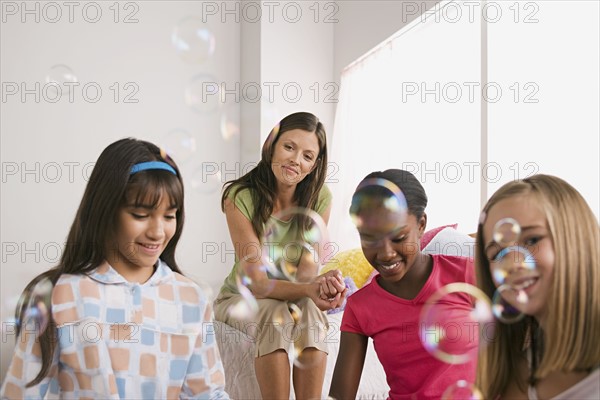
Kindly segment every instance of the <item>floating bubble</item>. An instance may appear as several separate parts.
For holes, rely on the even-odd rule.
[[[47,328],[50,316],[51,304],[53,285],[49,278],[43,278],[29,291],[21,295],[16,309],[21,312],[21,319],[16,321],[22,330],[27,330],[28,333],[33,333],[37,336],[41,335]]]
[[[230,316],[236,319],[244,321],[252,321],[258,312],[258,304],[256,299],[249,287],[252,283],[252,279],[247,275],[244,269],[241,265],[238,269],[236,276],[236,286],[241,298],[237,303],[229,307],[228,312]]]
[[[202,114],[214,113],[219,108],[221,103],[220,96],[220,85],[213,75],[200,74],[192,78],[185,89],[185,101],[187,105],[195,111]]]
[[[483,396],[481,392],[475,385],[464,380],[460,380],[455,383],[447,388],[442,395],[442,400],[483,400]]]
[[[196,151],[196,141],[192,134],[183,129],[173,129],[165,134],[165,135],[160,141],[161,146],[171,158],[173,158],[178,164],[182,164],[191,159],[194,155]]]
[[[298,306],[298,305],[292,302],[288,303],[288,309],[293,319],[295,324],[299,324],[301,320],[302,316],[302,311]]]
[[[70,67],[62,64],[58,64],[51,67],[48,72],[46,78],[46,83],[51,85],[53,89],[57,96],[65,94],[68,94],[71,89],[73,83],[77,83],[78,79]]]
[[[326,340],[326,331],[320,326],[307,327],[296,323],[291,329],[284,329],[283,335],[293,342],[293,347],[289,355],[291,361],[296,368],[305,369],[317,368],[320,362],[311,356],[314,350],[309,347],[303,348],[301,338],[301,329],[305,330],[304,334],[311,335],[319,335],[314,338],[319,341]]]
[[[505,284],[517,289],[521,288],[531,283],[531,280],[537,278],[538,274],[534,257],[526,248],[519,246],[510,246],[501,250],[490,264],[493,279],[497,286]]]
[[[15,311],[19,302],[19,296],[12,296],[2,301],[2,314],[8,316],[3,318],[2,325],[0,329],[0,333],[8,335],[15,334],[18,321],[15,317]]]
[[[364,247],[372,247],[377,245],[381,240],[398,234],[407,224],[408,211],[406,199],[400,189],[393,183],[387,180],[379,178],[372,178],[363,180],[356,190],[353,196],[350,211],[350,215],[353,222],[361,234],[361,242]],[[368,238],[362,234],[368,232]]]
[[[450,364],[460,364],[468,362],[477,358],[478,346],[487,342],[482,341],[486,325],[494,322],[489,299],[481,290],[470,284],[460,282],[456,282],[438,289],[426,302],[421,311],[419,329],[419,336],[426,350],[436,358]]]
[[[220,128],[222,137],[225,141],[229,141],[236,137],[240,136],[240,128],[238,123],[234,121],[224,112],[221,117]]]
[[[267,137],[264,142],[264,147],[267,148],[272,148],[274,143],[278,136],[280,128],[280,124],[278,122],[272,129]]]
[[[519,239],[521,231],[521,228],[519,224],[515,219],[511,218],[505,218],[498,221],[495,225],[493,229],[493,238],[495,242],[501,246],[506,246],[513,245],[517,243]]]
[[[205,25],[200,18],[194,17],[188,17],[181,20],[174,28],[171,37],[172,43],[182,60],[191,64],[198,64],[206,62],[214,53],[215,49],[215,38],[211,31]]]
[[[219,170],[217,165],[210,163],[202,163],[199,167],[194,170],[191,176],[191,186],[194,191],[201,194],[210,194],[218,192],[221,188],[222,184],[221,177],[221,173]]]
[[[249,288],[253,281],[250,276],[254,276],[258,277],[263,276],[269,277],[280,273],[279,271],[272,262],[265,254],[262,253],[257,256],[248,256],[241,260],[240,260],[237,273],[241,283],[245,286]],[[273,289],[275,283],[271,280],[266,280],[261,284],[261,288],[265,293],[262,294],[269,295]],[[282,276],[278,275],[276,276],[280,277]]]
[[[513,288],[508,285],[500,285],[494,294],[492,301],[492,307],[493,315],[500,321],[506,324],[514,323],[519,321],[526,315],[515,305],[525,305],[528,301],[528,295],[522,290]]]
[[[266,225],[261,241],[263,248],[263,252],[277,269],[278,273],[273,278],[295,281],[299,265],[307,265],[316,264],[318,270],[325,264],[331,255],[327,253],[328,237],[326,225],[321,216],[315,211],[300,207],[293,207],[282,212],[277,213],[270,218]]]

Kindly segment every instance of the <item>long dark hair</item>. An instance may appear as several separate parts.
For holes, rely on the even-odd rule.
[[[223,210],[225,201],[233,189],[234,198],[243,189],[251,189],[254,211],[251,223],[256,234],[260,239],[265,225],[272,213],[276,194],[276,180],[271,168],[272,158],[275,146],[281,135],[290,130],[299,129],[315,133],[319,143],[319,153],[312,171],[296,187],[293,200],[297,203],[297,206],[311,209],[315,209],[319,194],[325,180],[327,165],[327,155],[326,134],[324,126],[315,115],[307,112],[298,112],[287,116],[272,130],[263,145],[261,159],[257,166],[241,177],[225,183],[221,201],[221,206]]]
[[[181,273],[175,259],[175,250],[183,229],[184,219],[184,197],[183,182],[177,166],[173,160],[152,143],[131,138],[126,138],[110,144],[100,155],[95,165],[87,185],[77,213],[69,231],[65,248],[58,265],[34,278],[25,288],[23,298],[29,295],[40,281],[49,280],[54,285],[62,274],[88,274],[106,260],[108,238],[113,234],[118,211],[129,200],[133,199],[136,204],[142,203],[157,206],[163,193],[170,197],[171,205],[177,207],[176,215],[177,225],[175,233],[160,257],[174,271]],[[37,385],[47,374],[53,358],[54,346],[57,340],[54,322],[50,311],[48,326],[39,337],[42,357],[42,368],[36,377],[27,386]],[[164,161],[175,169],[177,176],[165,170],[144,170],[131,175],[130,170],[133,165],[150,161]],[[16,311],[17,321],[24,321],[27,304],[22,304]],[[16,331],[18,336],[23,326],[18,324]]]

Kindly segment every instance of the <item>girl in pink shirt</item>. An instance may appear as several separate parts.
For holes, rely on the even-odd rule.
[[[370,283],[348,298],[341,326],[341,343],[329,395],[337,399],[355,399],[360,380],[369,338],[372,338],[376,353],[383,366],[390,389],[389,399],[439,399],[447,388],[461,380],[475,382],[475,359],[463,364],[447,364],[433,357],[422,345],[419,335],[419,315],[426,300],[440,288],[454,282],[474,283],[473,261],[467,257],[432,255],[421,253],[419,243],[427,225],[427,197],[421,183],[408,171],[391,169],[372,173],[365,178],[353,196],[351,212],[361,222],[357,224],[363,252],[367,260],[380,273]],[[394,229],[393,222],[397,217],[384,206],[386,191],[375,187],[363,189],[369,180],[382,180],[400,189],[406,200],[408,211],[407,220],[400,229]],[[470,350],[478,346],[477,335],[472,335],[473,327],[464,326],[464,332],[459,332]],[[453,308],[462,310],[472,308],[471,299],[459,296]],[[366,194],[381,201],[374,200],[367,204],[361,201]]]

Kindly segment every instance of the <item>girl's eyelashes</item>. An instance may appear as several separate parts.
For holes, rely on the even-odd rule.
[[[151,215],[148,213],[142,213],[133,211],[129,213],[136,219],[142,219],[147,218]],[[176,217],[176,210],[173,211],[169,211],[169,213],[164,215],[164,218],[168,220],[174,220],[178,217]]]
[[[403,242],[406,238],[406,235],[401,235],[403,236],[396,237],[392,239],[392,242],[395,243],[399,243]]]
[[[519,243],[514,243],[515,246],[521,246],[527,249],[531,252],[531,248],[537,245],[544,237],[539,235],[535,235],[537,236],[532,236],[524,239]],[[488,257],[488,262],[497,262],[501,260],[497,259],[503,249],[503,248],[498,247],[495,251],[490,253]]]
[[[524,241],[524,244],[526,247],[530,247],[535,245],[543,238],[540,236],[534,236],[529,238]]]
[[[380,237],[361,237],[361,243],[363,247],[367,247],[372,248],[381,245],[386,238],[390,238],[392,243],[397,244],[404,242],[407,237],[406,233],[401,236],[394,237],[393,235]]]
[[[491,262],[496,262],[500,260],[497,260],[497,258],[500,253],[501,252],[495,252],[497,253],[493,253],[489,258],[488,256],[488,261]]]

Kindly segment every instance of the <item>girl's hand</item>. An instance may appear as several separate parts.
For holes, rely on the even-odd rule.
[[[319,297],[325,300],[334,298],[337,294],[342,292],[346,289],[345,284],[343,280],[341,272],[338,270],[333,270],[325,273],[321,275],[316,279],[320,284],[320,288]]]
[[[320,310],[324,311],[337,308],[343,305],[346,297],[347,291],[346,287],[341,291],[337,292],[333,297],[324,298],[325,295],[321,296],[321,283],[315,280],[311,285],[314,285],[314,289],[311,293],[310,297]]]

